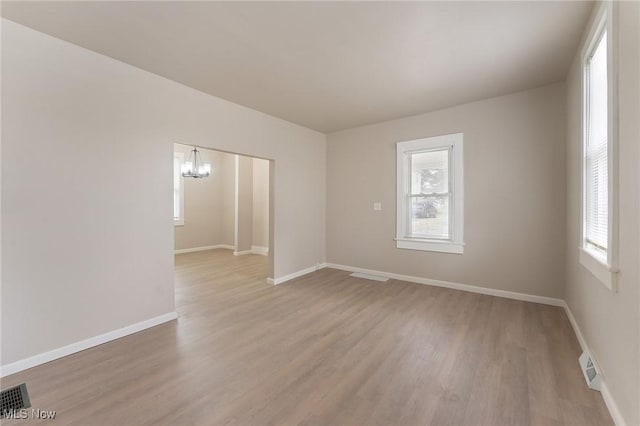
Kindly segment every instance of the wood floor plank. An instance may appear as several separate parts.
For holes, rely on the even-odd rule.
[[[345,271],[324,269],[275,287],[266,283],[266,257],[253,255],[234,257],[226,249],[176,255],[176,305],[178,320],[3,378],[2,387],[27,381],[33,407],[57,411],[56,419],[46,424],[75,425],[455,425],[612,425],[600,394],[587,389],[578,366],[579,346],[564,311],[560,308],[399,281],[378,282],[352,277]],[[3,420],[3,425],[34,424],[42,421]]]

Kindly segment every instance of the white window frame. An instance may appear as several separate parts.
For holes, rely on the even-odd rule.
[[[178,218],[174,217],[174,226],[184,226],[184,177],[180,176],[179,192],[180,196],[180,214]],[[174,151],[173,160],[173,167],[172,182],[175,175],[175,160],[179,159],[181,165],[184,161],[184,153],[180,152]],[[173,196],[174,198],[172,206],[175,207],[175,185],[174,190]]]
[[[464,250],[463,234],[464,228],[464,188],[463,133],[452,134],[406,141],[397,143],[397,193],[396,248],[459,254],[463,254]],[[445,149],[450,149],[449,164],[449,182],[451,195],[449,208],[451,213],[450,239],[446,240],[419,238],[409,235],[407,231],[411,220],[410,193],[410,154]]]
[[[582,50],[581,59],[583,84],[582,89],[582,132],[581,155],[581,180],[582,186],[581,203],[579,255],[580,263],[610,290],[615,291],[617,286],[618,228],[618,168],[617,143],[617,37],[614,19],[614,3],[609,1],[604,1],[600,5]],[[608,198],[608,244],[606,258],[596,251],[590,248],[586,241],[587,163],[588,111],[588,62],[605,30],[607,34],[607,91],[608,95],[607,116]]]

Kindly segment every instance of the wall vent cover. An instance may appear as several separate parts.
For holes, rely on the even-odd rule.
[[[1,403],[0,418],[16,410],[27,408],[31,406],[26,384],[21,384],[1,391]]]
[[[370,280],[384,282],[388,281],[388,278],[386,277],[381,276],[377,275],[363,273],[357,272],[353,272],[355,273],[350,274],[350,276],[358,278],[361,278]]]
[[[590,353],[585,350],[579,358],[579,361],[583,375],[587,383],[588,387],[595,390],[600,391],[601,376],[596,367],[592,357]]]

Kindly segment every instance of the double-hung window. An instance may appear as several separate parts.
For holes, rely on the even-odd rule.
[[[463,134],[452,134],[397,143],[397,222],[396,243],[398,248],[463,254]]]
[[[174,152],[173,163],[173,213],[174,225],[179,226],[184,224],[184,179],[181,174],[181,168],[184,158],[184,154],[180,152]]]
[[[615,228],[616,195],[615,178],[615,121],[614,108],[615,90],[612,54],[612,31],[610,5],[603,4],[593,25],[583,53],[583,90],[582,195],[582,226],[580,250],[580,259],[582,264],[610,289],[614,289],[615,263]]]

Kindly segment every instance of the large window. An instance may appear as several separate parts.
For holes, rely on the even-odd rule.
[[[601,34],[600,39],[597,43],[594,50],[587,63],[586,74],[587,78],[586,103],[587,120],[585,144],[585,218],[585,246],[605,261],[608,247],[608,224],[609,210],[608,187],[608,157],[607,78],[607,35],[606,31]]]
[[[174,225],[184,225],[184,179],[181,174],[181,167],[184,157],[183,153],[179,152],[174,152],[173,173],[173,213]]]
[[[396,239],[398,248],[456,253],[463,253],[463,134],[454,134],[397,143],[397,232]]]
[[[581,263],[608,287],[613,289],[614,262],[614,244],[615,192],[614,179],[615,175],[614,148],[615,139],[614,126],[614,102],[615,88],[611,66],[613,62],[610,17],[607,6],[603,5],[592,28],[583,53],[583,162],[582,166],[583,186],[582,208]]]

